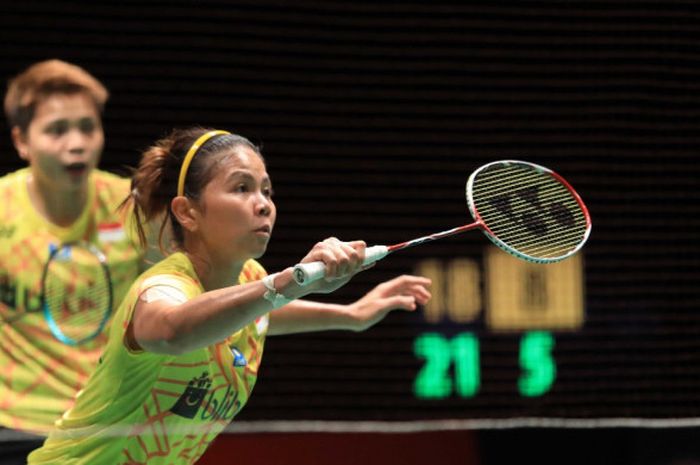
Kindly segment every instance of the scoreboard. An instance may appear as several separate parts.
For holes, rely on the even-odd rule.
[[[484,310],[487,328],[494,333],[523,332],[517,355],[521,372],[517,384],[519,395],[529,397],[542,395],[550,390],[556,379],[556,362],[553,355],[555,340],[552,330],[579,330],[584,322],[582,258],[579,254],[568,260],[545,266],[517,260],[492,246],[487,249],[483,278],[478,263],[470,259],[454,259],[442,264],[439,260],[426,260],[418,264],[417,273],[433,280],[433,298],[424,308],[424,317],[427,323],[437,323],[446,318],[453,323],[467,325],[476,321]],[[453,394],[463,397],[472,397],[478,394],[481,381],[481,372],[478,334],[472,331],[461,332],[451,337],[429,330],[417,336],[414,342],[414,353],[425,362],[415,377],[414,392],[417,398],[446,398]],[[482,280],[484,293],[482,298]]]

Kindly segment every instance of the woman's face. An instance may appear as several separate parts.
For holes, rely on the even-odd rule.
[[[215,175],[202,192],[198,222],[199,237],[205,242],[205,247],[212,253],[212,257],[230,262],[238,262],[253,258],[258,258],[264,254],[276,219],[276,210],[272,197],[272,186],[263,161],[260,156],[248,147],[238,146],[231,155],[226,156],[213,167]]]
[[[58,192],[72,191],[86,186],[89,173],[97,166],[104,144],[104,137],[100,114],[94,103],[88,95],[81,93],[75,94],[55,94],[37,104],[34,116],[24,134],[16,134],[15,143],[21,157],[29,162],[32,174],[36,181]]]

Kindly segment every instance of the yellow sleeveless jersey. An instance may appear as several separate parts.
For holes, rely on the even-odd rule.
[[[175,253],[151,268],[135,282],[114,318],[108,344],[97,368],[77,398],[74,407],[65,413],[42,447],[30,454],[29,464],[93,465],[98,464],[186,465],[195,463],[211,442],[243,407],[251,394],[261,360],[268,320],[267,315],[258,319],[219,343],[178,356],[132,351],[125,344],[126,329],[140,295],[153,286],[171,286],[190,299],[204,292],[190,261],[183,253]],[[248,260],[239,278],[240,284],[261,279],[267,274],[256,261]]]
[[[27,186],[29,171],[26,167],[0,178],[0,368],[0,425],[14,429],[40,433],[48,432],[60,416],[71,406],[76,393],[82,387],[93,370],[107,339],[106,330],[94,340],[77,347],[65,345],[53,337],[43,316],[41,305],[41,276],[51,248],[64,242],[85,240],[94,244],[105,253],[113,280],[115,308],[138,275],[142,256],[133,238],[134,233],[128,234],[124,215],[117,212],[117,206],[127,197],[130,187],[130,180],[97,170],[91,174],[86,208],[73,225],[64,228],[52,224],[39,214],[31,203]]]

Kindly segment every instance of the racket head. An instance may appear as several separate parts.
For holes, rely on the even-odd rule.
[[[42,274],[42,306],[47,323],[54,337],[66,344],[74,346],[83,344],[97,337],[105,327],[112,311],[113,295],[110,272],[104,254],[92,244],[84,242],[73,242],[64,244],[52,249]]]
[[[581,198],[565,179],[548,168],[528,162],[515,160],[501,160],[486,164],[472,173],[467,181],[466,190],[467,203],[471,214],[486,236],[497,246],[516,257],[535,263],[551,263],[560,261],[578,252],[587,241],[592,227],[589,212]]]

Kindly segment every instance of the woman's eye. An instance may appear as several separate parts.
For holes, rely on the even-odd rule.
[[[67,132],[68,128],[67,124],[60,123],[56,123],[47,127],[46,132],[53,135],[61,135]]]
[[[235,187],[235,192],[247,192],[248,190],[248,189],[247,185],[243,184],[240,184]]]
[[[272,188],[265,188],[263,189],[263,193],[266,197],[270,197],[271,198],[274,194],[274,192]]]
[[[82,133],[88,134],[92,133],[96,128],[96,123],[91,120],[87,120],[85,121],[81,121],[80,124],[80,129]]]

